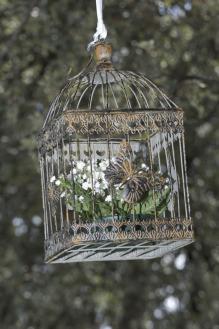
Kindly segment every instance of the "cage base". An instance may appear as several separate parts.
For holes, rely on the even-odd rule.
[[[194,241],[191,239],[184,239],[182,240],[159,240],[161,241],[142,240],[134,241],[134,240],[122,242],[113,242],[109,241],[85,243],[75,244],[52,257],[52,258],[46,260],[47,263],[66,263],[77,262],[100,261],[105,261],[128,260],[140,260],[151,259],[161,257],[166,254],[189,244]]]

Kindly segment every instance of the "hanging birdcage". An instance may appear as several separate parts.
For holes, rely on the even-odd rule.
[[[111,45],[104,43],[96,43],[94,51],[95,63],[91,63],[81,74],[69,79],[52,104],[40,136],[39,148],[43,196],[45,235],[45,253],[47,262],[62,263],[80,261],[143,259],[158,257],[192,242],[193,235],[190,211],[186,170],[183,119],[183,111],[179,108],[154,84],[144,76],[128,71],[117,70],[111,63]]]

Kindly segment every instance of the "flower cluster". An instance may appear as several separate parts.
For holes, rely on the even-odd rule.
[[[57,177],[53,175],[50,179],[50,182],[55,184],[56,186],[60,188],[60,196],[61,198],[65,197],[69,205],[68,208],[70,209],[71,200],[74,198],[74,200],[81,203],[85,201],[85,195],[94,194],[96,198],[101,197],[107,202],[111,202],[112,198],[108,190],[108,182],[106,181],[104,172],[109,164],[109,160],[92,160],[92,162],[79,160],[72,163],[72,167],[69,173],[65,176],[62,174]],[[74,185],[78,188],[73,188]]]
[[[104,172],[108,165],[109,161],[105,160],[93,160],[92,162],[84,161],[80,161],[82,160],[73,163],[73,167],[67,177],[68,180],[71,180],[75,182],[80,184],[85,191],[90,191],[92,190],[94,194],[100,194],[104,195],[106,191],[108,188],[108,183],[105,179],[105,177]]]
[[[133,186],[128,190],[126,189],[124,194],[124,182],[120,181],[119,183],[111,184],[107,178],[106,172],[109,167],[110,163],[117,163],[113,157],[110,162],[104,159],[92,160],[83,160],[73,161],[71,164],[71,168],[66,175],[60,174],[57,178],[54,174],[50,179],[50,183],[59,191],[59,197],[64,198],[64,202],[69,210],[75,210],[80,217],[86,219],[95,218],[108,218],[112,213],[112,207],[120,216],[125,217],[130,214],[130,203],[126,194],[130,197],[133,199]],[[156,205],[161,211],[165,210],[169,201],[170,189],[170,179],[161,175],[158,171],[151,181],[157,188],[159,190],[155,196],[148,188],[151,179],[148,180],[148,185],[142,185],[139,179],[139,173],[141,172],[148,173],[149,179],[151,170],[145,163],[140,163],[140,169],[137,174],[133,173],[133,177],[135,175],[135,185],[140,184],[139,188],[142,192],[142,186],[146,188],[145,198],[135,202],[132,202],[132,208],[134,204],[136,214],[140,213],[149,215],[154,213],[154,197],[156,197]],[[127,183],[131,181],[132,176],[127,176]],[[139,194],[138,185],[137,187],[137,197]],[[158,179],[160,174],[162,179]],[[157,178],[157,181],[153,181]]]

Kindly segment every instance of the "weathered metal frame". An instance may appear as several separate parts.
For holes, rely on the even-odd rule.
[[[52,104],[39,137],[39,152],[40,158],[45,226],[45,258],[47,262],[67,262],[133,259],[144,259],[162,256],[166,252],[174,250],[193,241],[193,232],[190,211],[185,156],[183,111],[173,102],[155,85],[147,78],[129,71],[125,72],[115,69],[108,61],[107,65],[98,65],[95,69],[89,66],[75,78],[69,79],[66,84]],[[141,221],[128,219],[120,221],[105,222],[93,221],[80,223],[70,220],[69,210],[63,213],[61,198],[60,202],[60,215],[53,215],[53,205],[49,202],[47,194],[47,186],[49,179],[49,167],[53,166],[48,159],[56,153],[59,168],[61,160],[65,168],[65,158],[63,154],[65,146],[71,144],[74,138],[80,145],[80,140],[87,139],[88,143],[94,140],[110,139],[117,134],[125,136],[128,140],[137,134],[141,135],[145,132],[152,134],[162,133],[180,136],[179,143],[179,149],[180,155],[174,153],[174,146],[172,141],[172,157],[174,162],[173,166],[176,167],[175,157],[179,157],[182,178],[184,201],[186,211],[182,218],[179,211],[175,217],[149,219]],[[69,161],[72,161],[71,151],[69,151]],[[49,230],[49,226],[55,229]]]

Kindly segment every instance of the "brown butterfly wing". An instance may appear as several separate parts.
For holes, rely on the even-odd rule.
[[[147,194],[148,190],[149,192],[149,187],[147,178],[144,176],[139,174],[135,174],[129,179],[127,181],[124,186],[123,197],[124,201],[125,201],[130,204],[132,204],[140,202],[144,199]]]
[[[116,162],[114,164],[112,161],[106,169],[104,173],[105,174],[105,178],[109,184],[118,185],[116,184],[121,184],[125,178],[125,173],[122,166],[120,165]]]
[[[126,202],[132,204],[140,202],[146,197],[149,190],[159,191],[164,187],[166,180],[164,177],[157,173],[150,170],[151,171],[134,173],[131,177],[127,179],[126,183],[124,185],[123,197]]]
[[[166,182],[166,178],[160,174],[151,170],[150,170],[145,173],[145,177],[147,177],[148,185],[150,189],[150,190],[159,191],[163,188]]]
[[[106,168],[105,173],[105,178],[110,184],[114,184],[116,185],[120,184],[126,180],[130,174],[133,169],[133,166],[131,162],[132,154],[132,150],[130,144],[125,141],[123,141],[120,145],[119,153],[113,162],[111,161],[108,167]]]

